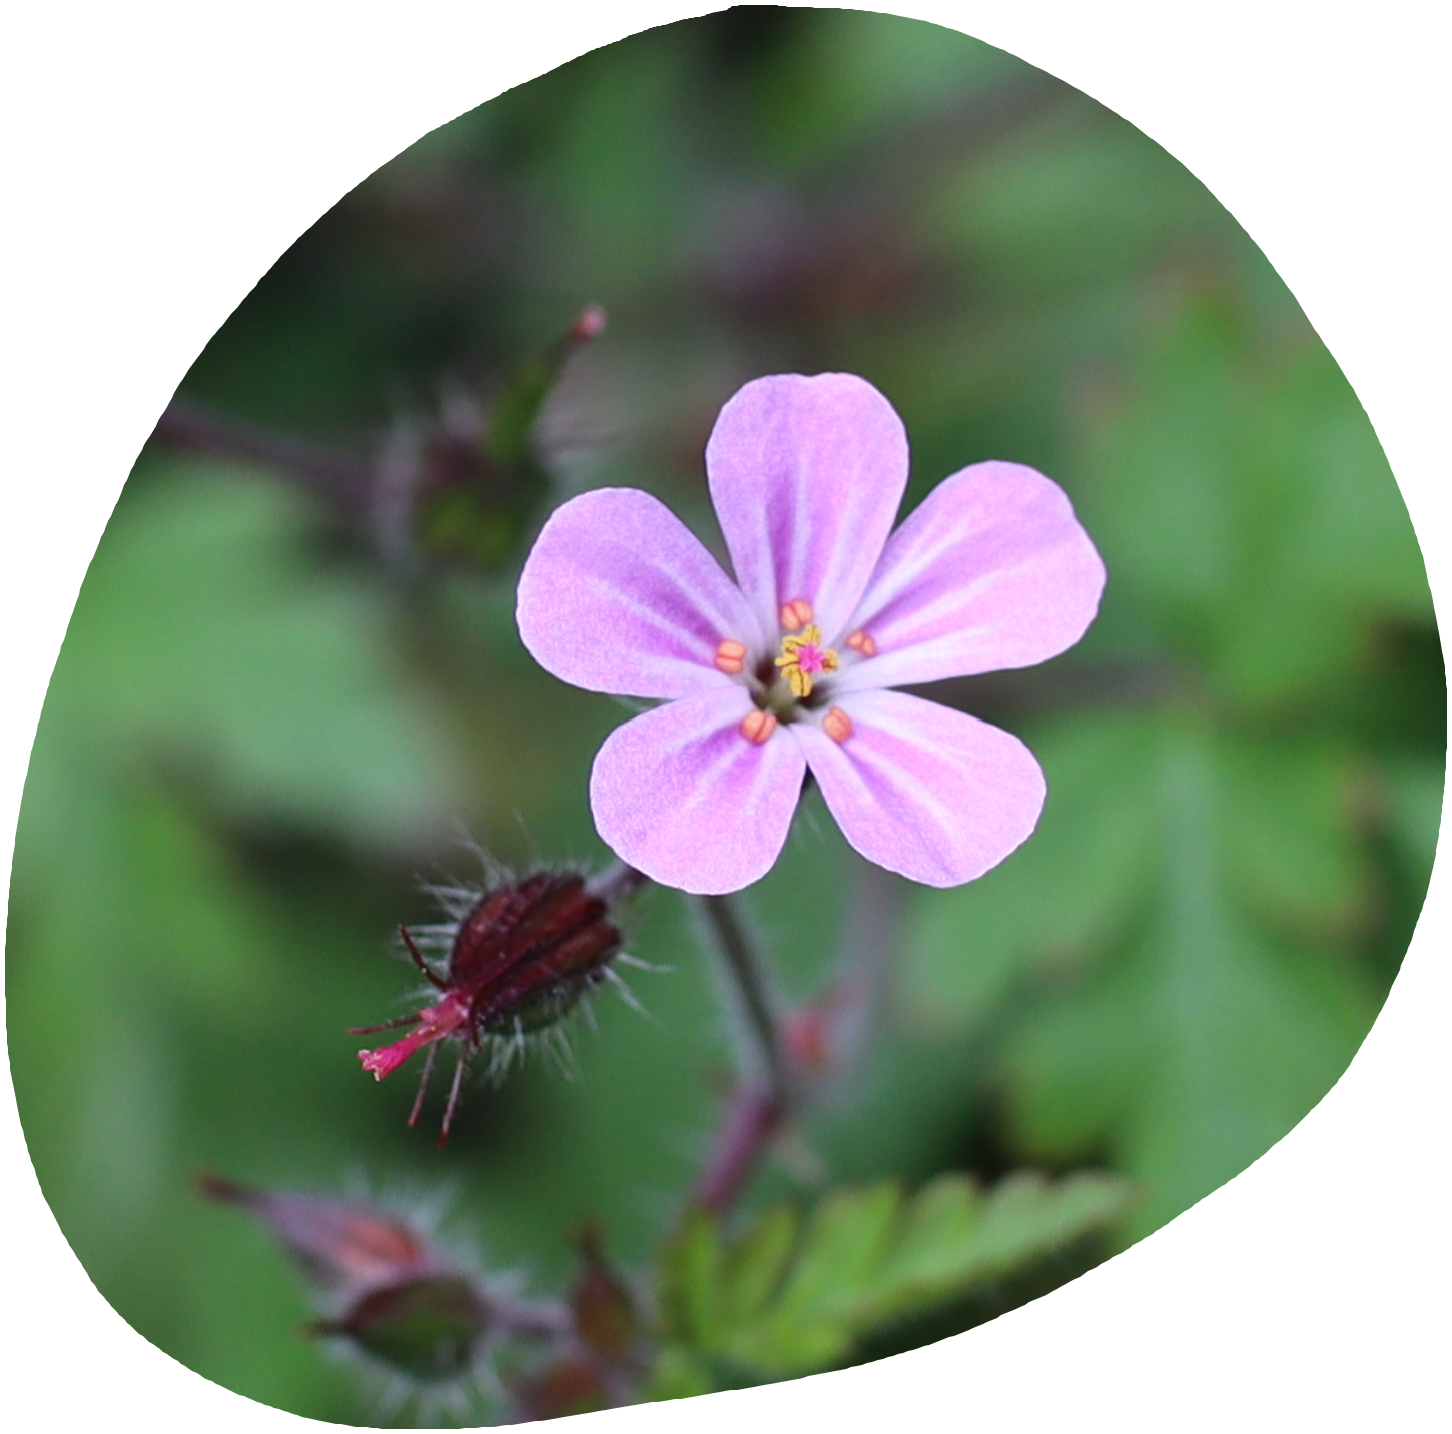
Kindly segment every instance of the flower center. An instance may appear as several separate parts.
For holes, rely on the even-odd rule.
[[[780,654],[775,660],[795,697],[801,699],[810,695],[813,689],[813,676],[836,671],[840,662],[834,650],[822,645],[820,627],[815,624],[807,624],[798,634],[783,636]]]

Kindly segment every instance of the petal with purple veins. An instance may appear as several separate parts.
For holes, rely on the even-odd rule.
[[[838,690],[899,685],[1037,664],[1075,644],[1095,616],[1105,581],[1104,565],[1061,487],[1029,467],[1005,462],[986,462],[968,467],[939,484],[891,537],[849,626],[869,637],[877,655],[854,663],[837,681]]]
[[[948,887],[971,881],[1000,862],[1033,832],[1045,798],[1044,774],[1028,749],[1013,736],[956,710],[903,693],[883,690],[851,693],[840,702],[851,723],[851,733],[840,743],[816,726],[799,722],[788,729],[799,741],[829,809],[851,845],[864,857],[890,870],[931,886]]]
[[[521,639],[540,664],[561,679],[588,690],[641,697],[669,697],[736,684],[713,664],[718,644],[726,638],[757,646],[763,641],[745,598],[698,539],[658,499],[634,489],[600,489],[578,496],[559,508],[545,525],[526,562],[519,584],[517,618]]]
[[[756,710],[744,688],[733,686],[669,702],[627,722],[607,739],[596,758],[589,787],[597,832],[621,859],[658,882],[696,894],[722,894],[744,888],[767,873],[785,843],[806,767],[801,749],[781,728],[760,744],[743,737],[740,724]]]
[[[737,576],[768,636],[777,632],[782,605],[805,599],[830,645],[862,594],[894,520],[908,476],[908,445],[901,421],[885,398],[866,381],[844,373],[813,376],[787,375],[762,378],[744,386],[723,408],[707,445],[706,462],[710,490]]]

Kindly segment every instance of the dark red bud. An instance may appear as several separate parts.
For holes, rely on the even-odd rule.
[[[356,1033],[410,1024],[414,1029],[394,1045],[358,1052],[363,1066],[381,1080],[421,1049],[451,1038],[462,1042],[461,1061],[491,1037],[511,1040],[555,1023],[604,977],[609,963],[621,950],[622,934],[609,918],[610,900],[592,890],[579,873],[542,872],[486,890],[460,920],[442,972],[426,961],[405,927],[399,931],[418,968],[443,996],[416,1016],[374,1027],[354,1028]],[[445,1140],[451,1125],[461,1081],[457,1073],[443,1125]],[[410,1125],[421,1107],[416,1103]]]

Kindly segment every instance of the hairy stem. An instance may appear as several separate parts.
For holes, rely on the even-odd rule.
[[[618,860],[588,883],[592,894],[612,905],[631,895],[651,879],[625,862]]]
[[[741,1052],[741,1074],[694,1198],[707,1208],[720,1211],[729,1206],[780,1127],[792,1104],[792,1080],[765,965],[730,896],[700,897],[700,908],[710,929],[734,1005]]]
[[[723,971],[728,981],[749,1053],[743,1054],[743,1065],[756,1080],[777,1095],[785,1105],[788,1101],[790,1077],[766,966],[744,926],[732,896],[709,896],[700,898],[701,907],[713,935]]]
[[[179,396],[170,403],[157,423],[154,438],[171,447],[255,462],[295,480],[327,500],[345,507],[358,507],[366,499],[371,479],[367,463],[350,455],[288,434],[259,427],[217,412]]]
[[[738,1087],[728,1107],[713,1150],[694,1194],[695,1202],[707,1209],[719,1213],[729,1208],[781,1126],[787,1109],[781,1096],[761,1085],[743,1081]]]

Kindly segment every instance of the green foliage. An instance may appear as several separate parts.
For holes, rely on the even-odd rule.
[[[1002,867],[967,888],[924,896],[908,920],[909,1007],[920,1027],[993,1033],[993,1078],[1015,1146],[1032,1160],[1059,1163],[1106,1157],[1144,1182],[1146,1194],[1125,1234],[1149,1232],[1249,1164],[1292,1127],[1343,1072],[1376,1013],[1385,979],[1359,952],[1385,939],[1403,950],[1414,914],[1393,904],[1413,790],[1431,813],[1441,774],[1409,782],[1406,764],[1347,741],[1362,693],[1379,682],[1387,631],[1431,620],[1430,599],[1411,527],[1373,435],[1324,349],[1256,321],[1243,297],[1216,285],[1169,304],[1115,388],[1083,407],[1088,469],[1079,505],[1111,574],[1102,615],[1085,647],[1118,647],[1147,690],[1137,709],[1044,720],[1029,737],[1047,772],[1050,796],[1036,837]],[[1424,817],[1420,850],[1436,839]]]
[[[1407,513],[1372,431],[1327,351],[1303,333],[1278,341],[1253,321],[1243,297],[1209,289],[1176,302],[1125,376],[1120,394],[1086,416],[1088,463],[1083,512],[1100,539],[1113,584],[1105,608],[1113,621],[1132,609],[1156,639],[1196,665],[1224,699],[1261,706],[1322,700],[1337,682],[1355,681],[1376,622],[1431,622],[1430,593]]]
[[[909,1197],[895,1181],[835,1190],[804,1215],[791,1205],[774,1206],[737,1237],[724,1232],[717,1216],[699,1207],[689,1213],[661,1259],[659,1301],[665,1351],[655,1385],[656,1398],[828,1368],[849,1358],[858,1338],[890,1321],[920,1313],[1040,1260],[1118,1219],[1132,1202],[1128,1185],[1115,1177],[1085,1173],[1054,1182],[1023,1172],[984,1192],[968,1177],[944,1174]]]

